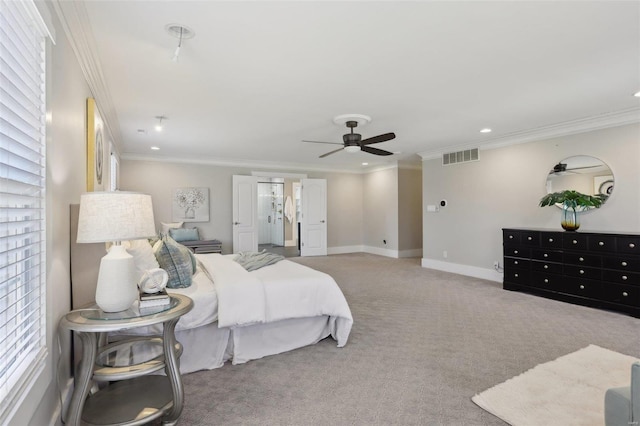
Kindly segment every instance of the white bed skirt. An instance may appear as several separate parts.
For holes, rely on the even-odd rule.
[[[327,337],[331,334],[330,318],[326,316],[313,317],[296,319],[288,319],[266,324],[259,324],[231,329],[227,328],[218,328],[217,322],[191,329],[176,331],[176,339],[183,345],[183,352],[180,358],[180,372],[184,374],[202,370],[214,369],[222,366],[225,362],[230,360],[234,365],[314,344]],[[118,353],[118,358],[127,359],[147,359],[156,355],[142,352],[136,346],[136,353]],[[125,336],[117,335],[114,340],[119,340]]]

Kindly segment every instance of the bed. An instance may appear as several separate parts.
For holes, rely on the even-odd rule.
[[[177,323],[175,336],[184,348],[179,362],[181,373],[218,368],[228,361],[238,364],[314,344],[331,335],[339,348],[347,343],[353,320],[347,301],[334,279],[329,275],[297,263],[286,260],[249,272],[233,260],[234,255],[196,254],[197,267],[189,287],[181,289],[168,289],[169,293],[180,293],[193,298],[194,308]],[[93,271],[98,269],[99,259],[104,253],[104,245],[90,246],[86,244],[76,245],[72,237],[72,285],[74,296],[74,308],[78,306],[77,299],[92,297],[95,292],[95,284],[91,287]],[[160,326],[134,329],[135,334],[153,335],[161,332]],[[144,352],[122,356],[145,357]],[[74,231],[74,214],[72,205],[72,236]],[[112,340],[123,336],[112,336]]]

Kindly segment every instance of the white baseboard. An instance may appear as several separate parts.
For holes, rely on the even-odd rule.
[[[482,279],[498,282],[503,282],[503,274],[491,269],[447,262],[431,259],[423,258],[421,263],[422,267],[469,276]]]
[[[295,240],[285,240],[285,247],[290,247],[297,246],[297,241]]]
[[[363,246],[341,246],[337,247],[328,247],[327,252],[328,255],[341,254],[364,252],[364,250]]]
[[[400,251],[370,246],[351,246],[329,247],[327,251],[328,255],[337,254],[342,254],[362,252],[379,255],[387,257],[396,258],[419,257],[423,254],[422,249],[413,249]]]

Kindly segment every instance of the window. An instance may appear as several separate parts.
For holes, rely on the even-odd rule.
[[[45,32],[33,2],[17,2],[0,0],[0,423],[4,423],[38,372],[46,353],[46,329],[45,202]]]

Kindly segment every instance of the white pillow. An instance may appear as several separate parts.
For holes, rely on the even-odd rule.
[[[141,239],[139,240],[132,240],[127,242],[126,246],[127,252],[133,256],[136,269],[136,280],[138,282],[145,272],[151,269],[159,268],[160,267],[154,254],[153,249],[150,243],[147,239]],[[126,245],[124,241],[122,245]]]
[[[173,229],[180,228],[183,226],[184,222],[173,222],[169,223],[161,222],[162,228],[162,234],[167,235],[169,231],[169,229]]]

